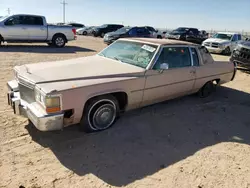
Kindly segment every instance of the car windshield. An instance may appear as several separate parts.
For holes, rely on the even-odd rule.
[[[5,17],[0,17],[0,21],[2,21],[9,16],[3,16]]]
[[[131,28],[127,27],[124,27],[119,29],[115,32],[120,33],[124,33],[128,32]]]
[[[105,25],[100,26],[100,28],[106,28],[107,27],[106,23]]]
[[[190,29],[188,28],[177,28],[175,31],[174,29],[172,33],[185,33]]]
[[[157,45],[154,45],[136,42],[128,41],[117,41],[111,45],[107,48],[100,52],[98,55],[108,58],[116,60],[121,63],[125,63],[129,64],[143,68],[146,68],[152,59],[155,53],[156,53]]]
[[[231,34],[230,34],[217,33],[211,38],[215,38],[227,40],[231,40],[233,35]]]

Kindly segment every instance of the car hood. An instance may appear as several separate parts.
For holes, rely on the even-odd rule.
[[[173,35],[181,35],[186,34],[186,32],[174,31],[173,31],[168,34]]]
[[[238,44],[241,46],[243,46],[249,49],[250,49],[250,41],[243,41]]]
[[[228,43],[230,43],[230,40],[221,39],[215,38],[211,38],[207,39],[203,42],[213,42],[221,44]]]
[[[111,80],[115,78],[117,80],[128,79],[128,77],[134,77],[144,75],[145,69],[124,63],[119,62],[115,60],[110,59],[97,55],[85,57],[74,59],[52,62],[29,64],[15,67],[15,70],[18,74],[19,79],[24,79],[34,84],[42,84],[59,82],[76,81],[80,80],[84,81],[88,80],[88,84],[97,79],[101,79],[105,81]]]
[[[109,32],[108,34],[107,32],[107,36],[114,36],[112,37],[119,36],[127,33],[125,32]]]

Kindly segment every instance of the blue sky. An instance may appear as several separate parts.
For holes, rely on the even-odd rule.
[[[106,23],[122,23],[125,25],[151,25],[158,28],[175,28],[181,26],[190,26],[208,30],[213,29],[220,30],[243,31],[250,31],[250,0],[197,0],[66,0],[68,4],[66,7],[66,21],[73,21],[80,22],[86,25],[100,25]],[[63,0],[0,0],[0,16],[7,15],[7,8],[10,8],[11,14],[22,13],[36,14],[45,15],[49,22],[62,22],[62,5],[59,3]]]

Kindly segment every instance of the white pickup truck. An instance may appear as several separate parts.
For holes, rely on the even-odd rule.
[[[242,40],[242,38],[241,34],[237,33],[227,32],[219,32],[215,34],[210,38],[206,39],[202,44],[204,46],[208,49],[209,52],[214,53],[221,53],[227,55],[231,54],[236,47],[238,43],[238,42]]]
[[[70,26],[63,26],[49,25],[46,21],[44,16],[33,15],[19,14],[18,15],[14,15],[0,18],[0,43],[5,42],[11,43],[12,42],[18,43],[19,42],[26,42],[30,43],[43,42],[48,43],[49,46],[64,47],[67,42],[76,39],[76,30]]]

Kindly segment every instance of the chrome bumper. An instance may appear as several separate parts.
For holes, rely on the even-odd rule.
[[[23,116],[28,118],[34,125],[38,130],[43,131],[61,130],[63,127],[63,123],[64,115],[63,113],[55,114],[47,114],[41,106],[35,102],[33,103],[28,103],[20,98],[20,94],[17,81],[16,80],[12,80],[7,83],[8,89],[7,97],[8,99],[8,104],[12,107],[15,114]]]
[[[218,54],[222,53],[224,49],[219,48],[215,48],[207,46],[205,46],[210,53],[218,53]]]

